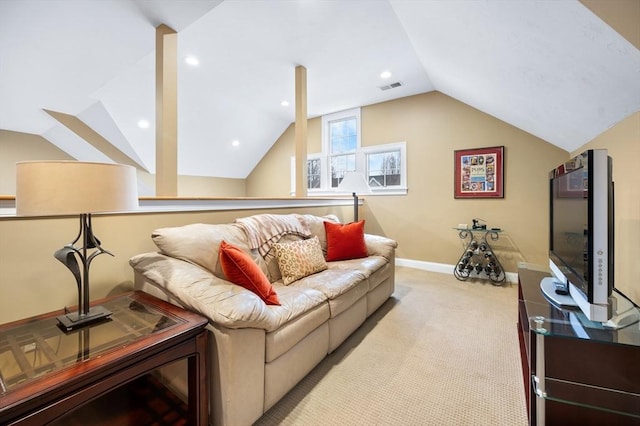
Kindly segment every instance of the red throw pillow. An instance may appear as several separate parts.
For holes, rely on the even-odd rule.
[[[241,286],[257,294],[266,304],[273,305],[279,305],[281,304],[276,293],[268,279],[259,267],[251,257],[237,247],[222,241],[219,250],[219,260],[224,274],[230,282]]]
[[[324,222],[327,242],[327,250],[326,261],[333,261],[360,258],[367,256],[367,250],[364,239],[364,220],[347,224],[343,224],[328,222]]]

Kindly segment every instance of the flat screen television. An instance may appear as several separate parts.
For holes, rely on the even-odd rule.
[[[586,151],[551,171],[549,175],[550,193],[550,217],[549,258],[550,266],[555,282],[552,287],[556,287],[557,282],[568,289],[570,298],[565,300],[565,304],[571,304],[571,299],[579,307],[590,321],[607,322],[613,315],[611,297],[614,285],[614,240],[612,160],[606,150],[595,149]]]

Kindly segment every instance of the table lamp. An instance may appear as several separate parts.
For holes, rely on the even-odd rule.
[[[102,248],[100,240],[94,234],[91,222],[91,214],[134,210],[138,208],[137,182],[135,167],[117,164],[69,161],[35,161],[31,162],[17,162],[16,167],[16,216],[60,216],[79,215],[80,224],[78,234],[74,240],[54,253],[54,257],[65,265],[73,273],[78,289],[78,311],[67,313],[58,317],[59,324],[66,332],[109,317],[112,313],[102,306],[90,307],[89,288],[89,268],[92,261],[98,255],[105,253],[114,256],[110,252]],[[76,247],[76,242],[82,246]]]
[[[354,222],[358,221],[358,198],[357,194],[369,194],[372,192],[364,175],[357,172],[346,172],[338,187],[339,190],[352,193],[354,201]]]

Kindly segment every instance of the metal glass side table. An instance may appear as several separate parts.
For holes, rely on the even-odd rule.
[[[455,227],[461,240],[468,240],[464,250],[454,269],[454,275],[458,280],[465,281],[470,278],[479,278],[488,279],[495,285],[502,285],[506,278],[505,272],[497,256],[491,246],[490,241],[497,241],[502,230],[498,229],[475,229],[461,228]]]

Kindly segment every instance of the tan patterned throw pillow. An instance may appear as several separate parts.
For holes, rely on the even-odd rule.
[[[276,243],[275,246],[276,255],[284,284],[287,285],[299,279],[327,269],[327,265],[325,261],[319,240],[316,236],[310,239],[286,243]]]

